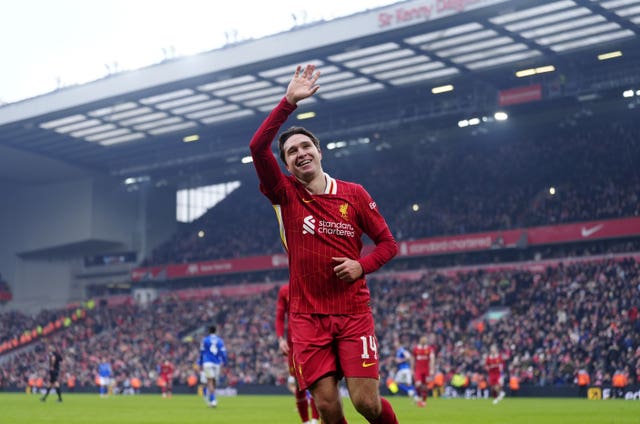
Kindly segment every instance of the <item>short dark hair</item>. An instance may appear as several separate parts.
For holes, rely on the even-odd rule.
[[[279,151],[281,160],[286,164],[285,157],[285,153],[283,149],[285,142],[292,136],[296,134],[302,134],[308,136],[316,147],[320,150],[320,142],[318,138],[310,131],[303,127],[296,126],[292,126],[281,134],[279,138]]]
[[[210,325],[209,328],[209,333],[216,333],[217,329],[216,325]]]

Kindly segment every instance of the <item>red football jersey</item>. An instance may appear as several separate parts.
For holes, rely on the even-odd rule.
[[[428,371],[431,365],[430,361],[431,353],[433,352],[433,348],[428,345],[417,345],[413,348],[412,353],[414,360],[415,370],[421,370]]]
[[[260,182],[260,189],[273,204],[279,224],[282,241],[288,253],[290,273],[289,306],[291,313],[350,314],[370,312],[370,295],[364,276],[355,282],[346,282],[339,279],[333,270],[336,265],[331,257],[345,257],[358,260],[361,264],[365,274],[376,270],[391,259],[397,252],[397,245],[385,221],[371,197],[361,185],[337,180],[325,174],[326,188],[324,194],[311,195],[293,175],[284,175],[271,149],[271,144],[281,126],[297,106],[289,104],[284,97],[254,134],[250,144],[253,160]],[[370,254],[360,258],[363,234],[367,234],[377,245]]]
[[[485,361],[485,364],[488,374],[498,375],[501,374],[504,367],[504,361],[500,354],[496,355],[488,355]]]
[[[173,374],[174,370],[173,365],[170,363],[162,363],[160,369],[160,373],[161,375],[170,376]]]

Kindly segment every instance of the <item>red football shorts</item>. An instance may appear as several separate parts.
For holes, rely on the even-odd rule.
[[[494,386],[501,385],[501,376],[502,375],[498,374],[489,373],[488,378],[488,382],[489,386]]]
[[[301,390],[305,390],[321,377],[332,374],[336,375],[339,380],[344,376],[349,377],[379,378],[379,371],[377,347],[377,340],[375,336],[373,317],[371,313],[351,315],[289,314],[289,322],[293,344],[293,359],[296,377]]]
[[[430,374],[429,369],[416,369],[415,373],[414,374],[414,382],[417,383],[421,383],[426,385],[428,382]]]

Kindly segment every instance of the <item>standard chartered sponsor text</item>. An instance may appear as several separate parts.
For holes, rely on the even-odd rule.
[[[200,264],[200,272],[220,271],[221,270],[231,270],[233,267],[231,263],[229,262],[224,262],[220,263],[206,264],[207,263]]]
[[[492,238],[488,236],[486,237],[474,238],[454,239],[438,241],[434,241],[425,243],[418,243],[409,246],[409,254],[417,254],[427,252],[450,251],[478,248],[487,248],[491,246]]]
[[[318,227],[318,233],[323,234],[340,236],[347,237],[355,237],[355,232],[353,227],[351,224],[342,222],[335,222],[320,220]]]

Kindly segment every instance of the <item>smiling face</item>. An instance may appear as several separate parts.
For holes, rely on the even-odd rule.
[[[305,134],[293,134],[283,143],[282,150],[287,170],[299,180],[308,182],[323,172],[321,164],[322,154],[320,150],[309,136]]]

